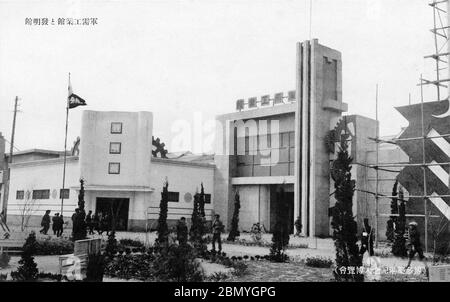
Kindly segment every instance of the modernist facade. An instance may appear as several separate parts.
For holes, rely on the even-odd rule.
[[[25,211],[32,210],[30,225],[39,225],[41,217],[48,208],[53,213],[62,213],[68,221],[78,204],[79,178],[85,179],[85,193],[86,209],[95,212],[109,212],[110,207],[119,212],[119,230],[145,230],[147,226],[153,229],[158,216],[162,187],[166,177],[169,182],[169,222],[173,223],[182,216],[189,218],[192,212],[193,196],[203,183],[208,203],[205,206],[208,221],[210,220],[214,202],[213,185],[214,165],[207,162],[179,159],[162,158],[152,156],[153,143],[152,138],[152,112],[102,112],[85,110],[82,117],[81,142],[79,146],[79,156],[76,151],[67,156],[65,190],[62,190],[62,181],[64,157],[62,152],[39,150],[32,150],[16,154],[10,167],[11,173],[9,196],[7,203],[8,224],[20,224]],[[61,202],[64,195],[63,209],[61,212]]]
[[[276,221],[274,216],[276,202],[287,202],[292,232],[295,219],[300,216],[302,226],[302,233],[307,236],[326,236],[330,234],[329,219],[329,209],[334,205],[332,185],[330,178],[330,161],[334,159],[335,151],[330,149],[326,142],[331,132],[342,134],[348,132],[355,162],[353,176],[362,186],[365,175],[364,166],[367,152],[374,148],[368,137],[376,135],[377,123],[373,120],[359,116],[342,117],[342,113],[347,111],[347,106],[342,100],[342,69],[341,54],[337,51],[319,44],[316,39],[297,44],[297,89],[286,94],[278,93],[273,96],[262,96],[259,101],[255,97],[237,101],[237,112],[218,116],[217,142],[215,186],[215,195],[217,199],[229,201],[216,204],[215,210],[223,216],[230,223],[233,206],[234,194],[239,191],[241,203],[240,222],[243,229],[249,229],[253,223],[260,222],[270,231]],[[358,192],[355,196],[355,211],[363,206]],[[279,199],[280,186],[285,192],[283,201]]]
[[[239,191],[241,203],[239,222],[241,230],[248,231],[254,223],[259,222],[269,231],[274,227],[276,203],[285,202],[292,232],[296,218],[300,216],[303,236],[328,236],[330,232],[330,208],[334,206],[333,184],[330,178],[330,165],[337,152],[336,145],[344,135],[354,161],[352,173],[357,189],[354,196],[354,209],[360,225],[367,216],[373,225],[374,220],[370,197],[366,192],[371,189],[369,164],[373,164],[375,145],[369,138],[376,137],[377,124],[374,120],[357,115],[343,116],[347,109],[342,96],[342,62],[340,52],[319,44],[316,39],[297,44],[296,87],[293,91],[237,101],[237,111],[217,116],[216,141],[216,152],[214,156],[184,156],[164,158],[155,156],[153,138],[153,120],[151,112],[103,112],[87,110],[83,112],[80,142],[67,158],[66,177],[66,190],[62,191],[63,152],[33,150],[15,154],[11,170],[10,188],[6,205],[9,223],[19,223],[26,203],[31,201],[33,208],[32,224],[38,224],[45,210],[50,209],[52,213],[61,212],[61,197],[65,196],[62,213],[66,217],[70,217],[76,207],[80,177],[85,180],[85,197],[87,210],[104,211],[109,207],[120,208],[120,229],[142,230],[154,227],[158,216],[162,185],[167,176],[169,183],[170,198],[168,219],[172,222],[183,216],[190,218],[192,212],[193,196],[203,182],[207,196],[206,212],[208,221],[213,213],[219,213],[228,228],[230,226],[234,205],[235,192]],[[284,191],[282,200],[279,195],[281,187]]]

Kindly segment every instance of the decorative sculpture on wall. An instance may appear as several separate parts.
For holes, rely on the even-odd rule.
[[[71,155],[74,156],[79,156],[80,150],[79,151],[80,141],[80,137],[77,137],[77,138],[74,142],[73,146],[71,150]]]
[[[353,152],[355,148],[353,147],[355,132],[354,122],[352,118],[345,116],[339,120],[336,125],[335,128],[329,131],[325,138],[325,142],[327,149],[329,153],[334,153],[338,150],[335,150],[335,144],[343,141],[347,141],[349,146],[349,152],[351,156],[354,156]]]
[[[155,157],[163,158],[167,158],[167,154],[168,152],[165,148],[165,144],[160,142],[160,139],[158,138],[155,139],[152,135],[152,156]]]

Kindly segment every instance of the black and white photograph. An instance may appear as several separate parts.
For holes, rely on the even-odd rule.
[[[276,297],[283,294],[283,284],[316,283],[421,283],[450,282],[450,0],[165,0],[60,0],[0,0],[0,284],[48,282],[57,283],[119,283],[124,287],[145,282],[157,293],[159,284],[172,287],[161,296],[203,299],[217,297]]]

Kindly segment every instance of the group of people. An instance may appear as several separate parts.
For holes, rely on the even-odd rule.
[[[112,222],[112,216],[108,214],[103,214],[102,212],[93,214],[92,211],[89,211],[85,218],[81,218],[80,210],[77,208],[72,216],[72,222],[78,219],[83,219],[89,235],[94,235],[96,230],[101,236],[105,231],[108,235],[111,230]],[[59,213],[55,213],[53,217],[50,217],[51,210],[47,210],[41,220],[41,225],[42,229],[40,231],[41,234],[47,235],[52,223],[53,234],[59,237],[62,235],[64,228],[65,223],[63,217],[63,215]],[[4,221],[5,221],[4,216],[2,211],[0,219],[0,224],[5,232],[5,237],[9,235],[9,229]]]
[[[222,250],[221,234],[224,230],[224,225],[220,219],[220,215],[216,214],[212,223],[211,230],[213,234],[212,243],[212,250],[216,252],[216,242],[218,245],[218,252],[221,252]],[[176,230],[177,238],[179,244],[183,244],[187,243],[188,237],[188,229],[185,217],[181,217],[181,219],[177,222],[176,226]]]
[[[110,214],[101,212],[97,213],[97,212],[93,214],[91,209],[86,216],[80,215],[80,210],[76,208],[76,211],[72,217],[73,222],[77,219],[83,219],[83,222],[87,229],[88,235],[94,235],[96,231],[100,236],[104,233],[109,234],[112,228],[112,217]],[[78,223],[75,225],[83,225]]]
[[[52,221],[52,226],[53,234],[59,237],[62,235],[64,229],[64,225],[65,223],[62,214],[56,213],[55,214],[51,219],[50,216],[51,211],[47,209],[44,215],[41,220],[41,225],[42,229],[40,231],[41,234],[47,235],[50,228],[50,225]]]
[[[423,252],[418,226],[417,222],[413,221],[408,224],[407,244],[408,252],[408,262],[405,268],[406,269],[410,268],[411,263],[417,253],[419,258],[424,264],[425,268],[428,269],[425,256]],[[364,255],[367,250],[370,256],[374,256],[373,234],[373,230],[369,224],[367,217],[364,220],[364,226],[362,232],[360,255]]]
[[[88,230],[88,234],[93,235],[97,230],[97,233],[101,235],[102,235],[105,231],[108,235],[112,228],[112,217],[110,214],[101,212],[97,214],[97,212],[93,214],[90,210],[86,216],[85,222]]]

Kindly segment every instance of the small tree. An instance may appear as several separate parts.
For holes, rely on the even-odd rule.
[[[278,199],[276,203],[276,218],[272,240],[272,245],[270,251],[270,260],[276,262],[285,262],[289,257],[285,254],[285,250],[289,243],[289,231],[287,222],[288,220],[286,216],[287,211],[286,208],[286,203],[284,191],[283,187],[280,187],[280,191],[278,195]]]
[[[206,243],[204,239],[205,229],[204,217],[202,216],[201,212],[204,207],[204,199],[201,198],[201,194],[197,192],[194,196],[194,200],[193,211],[192,218],[191,216],[192,223],[190,231],[190,240],[194,246],[195,249],[198,255],[203,255],[206,253],[207,249]]]
[[[35,211],[36,207],[36,200],[31,198],[29,198],[26,195],[24,203],[20,206],[19,211],[19,215],[21,230],[21,232],[23,232],[27,229],[29,225],[29,221],[31,217]]]
[[[362,267],[362,257],[359,251],[359,247],[357,243],[357,225],[352,212],[353,198],[355,183],[351,178],[351,168],[352,158],[348,155],[347,142],[343,139],[341,143],[340,149],[337,155],[337,159],[332,163],[331,176],[334,182],[336,203],[332,211],[332,219],[331,223],[333,230],[333,238],[336,250],[336,259],[337,269],[334,273],[335,277],[338,281],[363,281],[365,276],[358,271],[354,274],[348,274],[347,269],[351,267]]]
[[[37,279],[38,273],[37,264],[35,263],[33,255],[36,253],[37,247],[37,243],[35,233],[31,232],[26,241],[23,247],[23,251],[21,257],[19,261],[20,266],[18,268],[16,272],[12,272],[11,276],[14,280],[23,281],[32,281]]]
[[[85,205],[84,196],[85,192],[84,187],[84,180],[80,178],[80,190],[78,196],[78,212],[75,213],[73,217],[73,241],[86,239],[87,235],[87,227],[85,221],[86,214],[85,211]]]
[[[235,241],[235,237],[239,237],[240,233],[238,229],[239,218],[240,202],[240,196],[238,191],[236,191],[235,197],[234,210],[232,219],[231,224],[231,229],[229,235],[227,239],[229,241]]]
[[[407,256],[406,241],[405,235],[406,225],[406,207],[404,197],[404,193],[402,188],[398,189],[398,194],[400,203],[398,209],[398,217],[395,225],[394,232],[394,242],[392,248],[392,253],[396,256],[403,257]]]
[[[168,203],[168,182],[167,177],[166,179],[163,186],[163,190],[161,194],[160,209],[157,231],[158,232],[158,236],[156,244],[159,245],[163,245],[167,244],[168,240],[168,236],[169,232],[167,223]]]
[[[398,180],[396,180],[394,184],[392,192],[392,196],[396,196],[391,199],[391,214],[393,214],[387,222],[387,226],[386,233],[387,240],[392,242],[394,241],[395,233],[395,227],[397,223],[397,216],[394,214],[398,214],[398,201],[397,197],[396,197],[398,193],[397,191],[398,184]]]
[[[201,189],[199,199],[200,197],[199,204],[199,212],[200,216],[204,219],[206,217],[205,210],[205,196],[203,183],[201,183]]]

